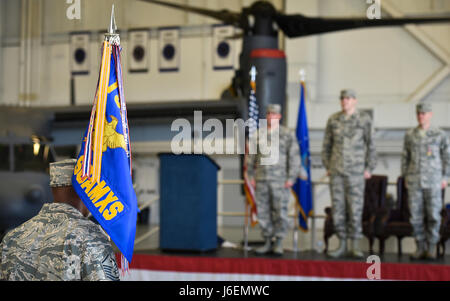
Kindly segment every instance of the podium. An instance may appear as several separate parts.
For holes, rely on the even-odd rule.
[[[217,174],[220,168],[212,159],[204,155],[184,155],[160,154],[160,249],[165,250],[207,251],[217,249]]]

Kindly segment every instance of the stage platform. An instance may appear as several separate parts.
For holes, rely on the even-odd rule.
[[[366,263],[366,259],[360,261],[352,259],[331,260],[324,254],[319,254],[313,251],[296,253],[287,251],[282,257],[264,256],[266,257],[256,256],[250,251],[245,258],[244,251],[240,249],[220,248],[215,251],[206,253],[184,252],[163,252],[159,250],[141,250],[134,255],[130,268],[130,273],[123,276],[121,280],[142,281],[313,281],[318,280],[322,281],[333,280],[343,281],[352,280],[356,281],[367,280],[367,271],[373,264]],[[405,255],[399,257],[395,254],[387,254],[380,258],[381,262],[380,271],[381,280],[388,280],[439,281],[450,281],[450,255],[435,262],[421,261],[410,261],[409,256]],[[367,259],[371,254],[365,254]],[[117,261],[120,265],[120,256]]]

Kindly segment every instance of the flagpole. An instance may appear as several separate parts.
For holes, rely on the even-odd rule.
[[[244,233],[244,257],[248,257],[248,242],[249,224],[248,220],[249,214],[249,209],[248,202],[246,202],[245,205],[245,214]]]
[[[249,248],[248,244],[249,238],[248,239],[249,231],[249,216],[251,219],[251,209],[249,205],[248,200],[246,200],[245,203],[245,211],[244,232],[244,257],[248,257],[248,252]],[[244,166],[244,178],[246,177],[245,172],[246,174],[246,169],[248,150],[248,141],[245,141],[245,145]]]
[[[295,212],[295,227],[293,241],[294,247],[293,245],[293,250],[296,256],[298,252],[298,242],[299,224],[299,214],[298,205],[296,201],[294,208]]]
[[[297,202],[294,206],[295,214],[294,212],[295,219],[294,217],[295,222],[294,224],[293,243],[293,251],[296,259],[297,256],[298,250],[298,241],[299,225],[298,220],[299,216],[299,212]]]

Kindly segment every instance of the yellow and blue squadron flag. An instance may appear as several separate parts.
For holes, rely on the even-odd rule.
[[[91,213],[114,242],[128,262],[131,262],[133,253],[138,209],[136,195],[133,187],[131,173],[131,151],[125,101],[123,96],[122,73],[119,45],[111,45],[109,41],[104,41],[102,62],[97,91],[88,128],[83,138],[81,149],[72,179],[73,187]]]

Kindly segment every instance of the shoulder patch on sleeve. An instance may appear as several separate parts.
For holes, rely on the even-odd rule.
[[[107,279],[113,281],[120,281],[119,272],[115,258],[112,257],[109,253],[102,262],[102,267],[104,272]]]

